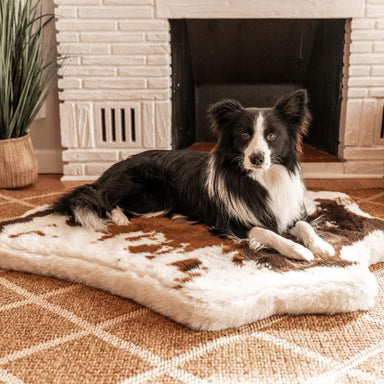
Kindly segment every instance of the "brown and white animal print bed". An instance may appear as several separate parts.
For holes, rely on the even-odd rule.
[[[317,232],[335,247],[338,255],[326,259],[318,257],[310,263],[286,258],[272,250],[264,249],[256,252],[249,249],[247,243],[220,239],[214,236],[203,226],[161,218],[136,218],[127,226],[110,225],[106,231],[100,232],[68,225],[65,217],[44,214],[45,206],[26,213],[23,217],[0,224],[0,267],[15,270],[57,277],[99,288],[120,296],[132,299],[180,323],[195,329],[218,330],[247,324],[276,314],[335,313],[368,309],[372,306],[378,289],[375,277],[367,267],[384,260],[384,221],[363,213],[347,195],[333,192],[308,192],[306,204]]]

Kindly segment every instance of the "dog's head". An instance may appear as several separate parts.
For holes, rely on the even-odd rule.
[[[273,164],[281,164],[291,168],[297,163],[297,153],[301,152],[302,140],[307,131],[311,118],[308,106],[308,99],[306,90],[298,90],[280,98],[272,108],[245,108],[238,102],[234,100],[224,100],[212,105],[208,111],[212,129],[219,134],[219,140],[215,152],[223,161],[237,164],[247,171],[259,171],[268,169]]]

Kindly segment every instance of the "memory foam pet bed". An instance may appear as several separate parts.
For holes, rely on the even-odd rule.
[[[316,313],[330,314],[368,309],[373,306],[378,289],[375,277],[369,270],[367,266],[384,261],[384,221],[364,213],[346,194],[331,192],[308,192],[306,198],[307,209],[319,235],[331,243],[337,251],[337,255],[325,259],[317,256],[312,263],[288,259],[271,250],[265,249],[256,252],[249,249],[247,243],[220,239],[210,233],[206,227],[164,218],[134,218],[129,225],[120,227],[111,224],[103,233],[67,224],[66,217],[44,213],[45,207],[39,207],[12,221],[0,223],[0,267],[50,276],[83,283],[138,302],[188,327],[204,330],[216,330],[239,326],[277,314],[293,314]]]

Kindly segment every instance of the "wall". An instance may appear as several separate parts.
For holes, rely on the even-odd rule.
[[[59,82],[59,87],[64,89],[59,96],[64,102],[61,106],[62,145],[68,148],[63,154],[63,159],[69,163],[64,166],[64,174],[70,178],[94,178],[114,162],[124,158],[132,153],[151,148],[170,148],[171,103],[170,98],[170,50],[168,21],[155,18],[153,0],[83,0],[55,0],[58,5],[56,10],[59,47],[60,53],[69,57],[61,72],[63,77]],[[97,120],[99,116],[97,108],[101,105],[116,104],[130,107],[130,103],[138,101],[141,125],[136,127],[141,141],[135,148],[113,145],[99,145]]]
[[[31,125],[30,132],[35,151],[37,156],[40,173],[62,173],[63,169],[62,150],[60,132],[59,102],[57,85],[55,84],[50,93],[46,101],[35,120]],[[55,24],[53,21],[47,28],[45,35],[45,48],[56,50],[56,33]],[[54,10],[53,0],[45,0],[43,3],[43,13],[53,14]]]

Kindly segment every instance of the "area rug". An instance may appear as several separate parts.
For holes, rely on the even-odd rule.
[[[163,218],[133,219],[131,224],[124,227],[111,226],[103,233],[68,225],[65,217],[44,214],[45,206],[26,213],[23,217],[0,224],[0,267],[15,270],[53,276],[99,288],[117,295],[132,299],[180,323],[195,329],[208,330],[219,330],[243,325],[277,314],[325,313],[330,314],[368,309],[374,305],[374,298],[377,292],[377,284],[374,275],[368,270],[368,266],[384,260],[384,221],[364,213],[346,194],[331,192],[307,192],[307,208],[318,233],[336,248],[337,255],[326,260],[318,256],[310,263],[291,260],[267,249],[256,252],[250,250],[245,242],[224,241],[214,236],[203,226]]]

